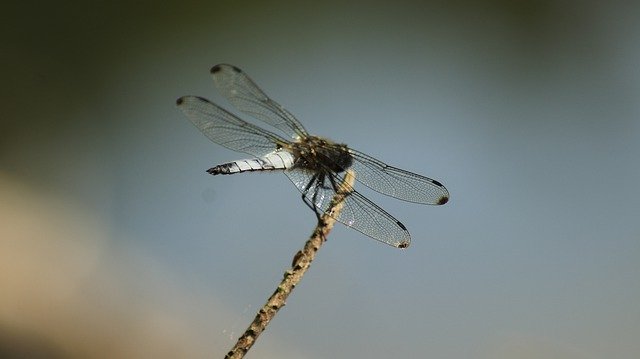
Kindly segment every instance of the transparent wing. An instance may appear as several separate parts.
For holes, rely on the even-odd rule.
[[[410,243],[410,234],[404,225],[384,210],[351,188],[352,192],[344,199],[344,206],[338,217],[333,217],[347,226],[388,245],[399,248],[406,248]],[[316,181],[306,193],[305,198],[310,203],[314,203],[314,194],[317,190],[315,204],[320,213],[326,213],[335,192],[328,178],[324,184]],[[310,181],[315,180],[313,173],[299,169],[292,169],[284,172],[303,194]],[[343,177],[331,173],[336,184],[342,183]]]
[[[354,159],[351,169],[355,172],[357,181],[378,192],[399,199],[416,203],[441,205],[447,203],[449,196],[448,190],[439,182],[430,178],[397,168],[388,165],[372,157],[350,148],[349,150]]]
[[[214,142],[235,151],[243,152],[255,156],[261,156],[275,150],[280,145],[288,143],[288,141],[277,135],[252,124],[242,120],[218,106],[201,97],[193,96],[185,96],[177,99],[177,105],[185,114],[188,118],[204,135]]]
[[[280,105],[271,99],[241,70],[234,66],[226,64],[220,64],[212,67],[211,72],[216,86],[224,97],[225,97],[239,110],[279,129],[294,139],[306,136],[307,132],[302,125],[293,115]]]

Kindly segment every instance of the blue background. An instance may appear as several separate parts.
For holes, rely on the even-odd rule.
[[[34,9],[23,5],[6,8],[3,34],[9,39],[0,57],[3,75],[0,152],[0,335],[27,337],[33,344],[5,340],[5,351],[39,348],[69,357],[221,357],[230,349],[269,295],[316,222],[285,175],[256,173],[216,178],[204,172],[213,165],[245,157],[207,141],[174,105],[180,95],[199,95],[231,108],[216,92],[208,71],[214,63],[231,63],[246,71],[268,94],[298,117],[310,132],[342,142],[393,165],[440,180],[451,192],[451,201],[441,208],[404,203],[362,188],[363,193],[401,220],[412,233],[413,243],[406,251],[385,246],[341,225],[336,227],[302,282],[248,355],[254,358],[402,357],[459,358],[632,358],[640,356],[640,190],[640,120],[640,29],[637,22],[638,7],[619,2],[537,1],[372,2],[368,4],[225,1],[220,2],[56,3]]]

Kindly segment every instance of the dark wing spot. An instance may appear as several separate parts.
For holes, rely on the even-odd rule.
[[[409,242],[404,241],[404,242],[399,243],[397,247],[401,249],[407,248],[409,246]]]
[[[242,73],[242,70],[235,66],[226,64],[219,64],[214,66],[213,66],[210,71],[211,74],[215,74],[221,71],[223,66],[227,66],[231,68],[234,72],[238,73]]]
[[[397,221],[397,225],[402,229],[406,231],[407,229],[401,222]]]
[[[184,101],[183,97],[181,97],[177,99],[176,102],[176,103],[179,107]]]
[[[447,203],[449,199],[448,197],[444,196],[440,198],[437,203],[439,205],[443,205]]]
[[[441,183],[435,180],[432,180],[432,184],[433,183],[436,185],[440,187],[444,187]]]

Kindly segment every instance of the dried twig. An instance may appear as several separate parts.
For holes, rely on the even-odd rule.
[[[333,198],[330,204],[328,212],[333,213],[333,217],[327,214],[323,214],[320,219],[317,226],[309,239],[305,244],[303,249],[297,252],[293,258],[292,267],[284,273],[284,277],[277,288],[257,314],[253,321],[231,350],[226,354],[225,359],[234,359],[243,358],[269,323],[275,316],[278,311],[284,306],[287,298],[299,281],[300,281],[314,259],[317,252],[325,241],[328,235],[336,221],[334,217],[338,217],[343,205],[343,201],[353,187],[355,179],[353,172],[348,171],[339,190]]]

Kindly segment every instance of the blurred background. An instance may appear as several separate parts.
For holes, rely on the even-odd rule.
[[[401,220],[414,236],[408,250],[397,250],[338,225],[300,285],[249,353],[249,358],[636,358],[640,356],[640,189],[640,71],[639,6],[621,1],[499,1],[373,2],[366,4],[239,1],[97,2],[27,3],[4,5],[2,19],[0,149],[0,357],[50,357],[191,358],[224,356],[270,294],[316,223],[289,180],[279,173],[213,177],[204,172],[213,165],[245,157],[208,141],[174,105],[180,95],[199,95],[231,108],[216,92],[208,70],[217,63],[231,63],[246,71],[267,93],[296,115],[310,132],[342,142],[396,166],[440,180],[451,192],[451,201],[444,207],[421,206],[394,200],[362,188],[363,193]]]

